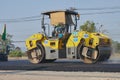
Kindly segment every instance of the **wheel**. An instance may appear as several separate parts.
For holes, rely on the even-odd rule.
[[[45,52],[43,46],[40,44],[38,44],[36,48],[32,50],[27,53],[28,57],[28,59],[29,59],[31,63],[37,64],[43,62],[45,59]]]
[[[99,58],[99,53],[97,49],[88,48],[83,45],[79,45],[77,49],[77,54],[79,54],[81,60],[85,63],[92,64],[97,62]]]
[[[84,63],[89,63],[90,64],[102,61],[105,61],[109,59],[111,55],[111,51],[112,53],[111,48],[110,46],[103,47],[105,46],[98,46],[94,49],[86,47],[83,45],[79,45],[77,51],[77,52],[79,55],[81,59]]]

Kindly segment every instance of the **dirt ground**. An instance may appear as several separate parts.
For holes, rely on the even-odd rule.
[[[0,80],[120,80],[120,73],[113,73],[97,72],[60,72],[44,71],[0,71]]]
[[[120,53],[113,53],[110,58],[111,59],[120,59]]]

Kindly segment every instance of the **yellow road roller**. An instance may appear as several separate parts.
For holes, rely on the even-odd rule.
[[[55,11],[50,11],[42,13],[41,26],[42,32],[41,32],[34,34],[28,38],[27,37],[25,44],[26,42],[27,52],[28,58],[30,62],[36,64],[46,62],[52,62],[56,60],[57,59],[79,59],[85,63],[87,63],[92,64],[100,61],[104,61],[109,59],[111,55],[112,51],[111,44],[111,39],[107,36],[101,33],[95,32],[97,33],[95,33],[84,31],[77,30],[77,23],[79,19],[79,13],[75,11],[69,10],[59,10]]]

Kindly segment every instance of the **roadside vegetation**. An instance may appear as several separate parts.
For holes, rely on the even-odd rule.
[[[26,56],[25,53],[26,52],[24,52],[18,47],[14,48],[16,49],[10,51],[9,56],[10,57],[21,57]]]
[[[16,47],[12,42],[14,41],[12,39],[13,35],[7,33],[6,35],[6,39],[5,42],[9,47],[9,55],[7,56],[12,57],[21,57],[26,56],[25,52],[22,51],[20,47]]]
[[[116,41],[112,41],[113,52],[116,53],[120,54],[120,42]]]

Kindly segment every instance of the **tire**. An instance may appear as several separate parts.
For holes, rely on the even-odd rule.
[[[44,62],[45,60],[45,54],[44,47],[39,43],[37,43],[37,47],[36,48],[32,50],[27,53],[29,61],[34,64],[38,64]]]

